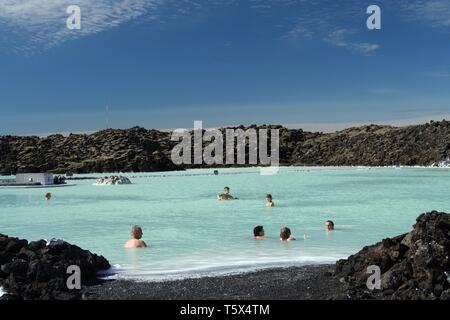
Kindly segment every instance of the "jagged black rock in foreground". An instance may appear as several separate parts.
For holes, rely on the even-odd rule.
[[[0,299],[60,299],[64,300],[81,299],[81,290],[68,290],[66,282],[68,275],[67,268],[72,265],[79,266],[81,271],[81,285],[96,283],[98,271],[109,269],[110,265],[106,259],[69,243],[63,242],[48,246],[44,240],[36,241],[28,243],[28,241],[10,237],[0,234],[0,286],[4,287],[8,293]]]
[[[450,270],[450,215],[445,213],[433,211],[419,216],[413,230],[409,233],[392,238],[388,238],[377,244],[363,248],[360,252],[336,263],[335,275],[347,284],[346,295],[339,298],[352,299],[406,299],[410,300],[427,299],[435,299],[450,300],[450,284],[447,278]],[[370,274],[367,274],[367,267],[373,265],[379,266],[381,271],[381,290],[369,290],[366,283]]]
[[[44,137],[36,137],[0,136],[0,174],[6,175],[24,172],[84,173],[105,172],[142,172],[179,170],[206,166],[184,165],[176,166],[171,160],[171,151],[177,142],[171,141],[171,133],[135,127],[130,129],[122,130],[109,129],[90,134],[72,134],[68,136],[57,134]],[[450,155],[450,122],[444,121],[400,127],[373,125],[356,127],[332,133],[307,132],[300,129],[288,129],[278,125],[264,126],[234,127],[234,129],[280,129],[280,164],[285,165],[310,165],[333,166],[361,165],[370,166],[411,165],[427,165],[446,160]]]

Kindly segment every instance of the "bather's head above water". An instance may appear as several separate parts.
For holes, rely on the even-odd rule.
[[[224,190],[222,194],[217,195],[217,199],[220,200],[229,200],[238,199],[230,195],[230,188],[226,186],[225,188],[224,186]]]
[[[132,226],[131,235],[134,239],[140,240],[142,238],[143,232],[141,227],[137,225]]]
[[[256,226],[253,231],[254,235],[254,239],[259,240],[261,240],[265,238],[265,232],[263,226]]]
[[[266,197],[265,197],[267,204],[267,206],[272,207],[274,206],[273,199],[271,194],[266,194]]]
[[[287,227],[282,227],[280,230],[280,240],[284,241],[288,241],[295,240],[295,239],[291,234],[291,230]]]
[[[134,225],[131,230],[131,235],[132,239],[131,239],[125,243],[124,247],[127,248],[142,248],[147,247],[146,243],[142,240],[141,240],[143,233],[142,229],[139,225]]]
[[[327,220],[325,223],[325,230],[328,231],[333,231],[334,229],[334,222],[330,220]]]

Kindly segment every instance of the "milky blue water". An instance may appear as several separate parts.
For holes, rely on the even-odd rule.
[[[450,171],[445,169],[396,168],[314,168],[284,168],[276,176],[261,176],[258,169],[221,169],[218,176],[206,175],[213,170],[195,170],[184,172],[138,174],[128,174],[134,185],[108,186],[94,186],[92,181],[76,181],[77,185],[72,187],[36,189],[0,189],[0,233],[28,239],[60,238],[105,256],[113,265],[117,277],[153,280],[164,278],[235,272],[257,268],[334,262],[358,251],[365,245],[409,231],[420,213],[432,210],[450,211]],[[124,242],[129,239],[130,227],[135,224],[141,225],[144,231],[144,239],[151,247],[135,251],[123,249]],[[287,243],[279,241],[279,228],[288,225],[299,240]],[[234,201],[216,201],[216,194],[221,193],[225,185],[231,187],[231,193],[241,199]],[[255,225],[263,225],[268,239],[259,242],[252,239],[252,230]],[[335,222],[336,230],[330,234],[324,231],[323,224],[328,218]],[[266,193],[272,193],[276,207],[272,208],[265,207],[264,197]],[[44,200],[44,192],[52,192],[53,198],[48,202]],[[306,241],[301,238],[306,233],[309,237]]]

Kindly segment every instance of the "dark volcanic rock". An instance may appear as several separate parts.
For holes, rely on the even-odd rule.
[[[341,260],[336,263],[336,276],[340,277],[347,283],[347,298],[356,299],[449,299],[450,285],[447,274],[450,270],[450,214],[433,211],[419,216],[413,230],[409,233],[390,239],[385,239],[380,243],[364,248],[359,252],[345,260]],[[381,271],[381,289],[369,290],[366,284],[369,276],[367,268],[374,265],[379,266]]]
[[[109,129],[90,134],[51,135],[44,138],[36,137],[27,137],[5,136],[0,137],[0,174],[13,174],[23,172],[41,172],[50,171],[56,173],[124,172],[155,171],[164,171],[177,169],[170,159],[171,145],[175,145],[170,140],[170,133],[136,127],[126,130],[117,130]]]
[[[53,245],[47,246],[44,240],[36,241],[28,243],[26,240],[20,240],[16,238],[10,238],[0,234],[0,286],[2,286],[7,290],[8,294],[2,297],[2,299],[80,299],[81,297],[79,290],[68,290],[66,283],[69,274],[66,273],[69,266],[75,265],[80,267],[82,285],[88,285],[96,282],[97,278],[97,272],[101,270],[105,270],[110,268],[110,264],[104,257],[93,254],[90,252],[65,242]]]
[[[33,137],[0,136],[0,174],[12,174],[23,172],[39,172],[50,171],[55,173],[132,172],[179,170],[198,167],[200,165],[187,165],[177,166],[171,162],[171,151],[178,142],[171,140],[171,133],[135,127],[127,130],[108,129],[91,134],[52,135],[43,138]],[[397,165],[426,165],[445,160],[450,157],[450,125],[448,121],[443,121],[404,127],[397,127],[373,125],[351,128],[333,133],[318,133],[306,132],[300,129],[288,129],[281,126],[262,126],[236,127],[232,129],[280,129],[280,164],[285,165],[361,165],[374,166]],[[248,156],[248,146],[245,152]]]

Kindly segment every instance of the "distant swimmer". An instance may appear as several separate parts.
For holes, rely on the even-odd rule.
[[[330,220],[327,220],[325,223],[325,230],[328,231],[333,231],[334,229],[334,222]]]
[[[140,226],[136,225],[132,227],[131,233],[132,239],[131,239],[125,243],[124,248],[143,248],[147,247],[146,243],[142,240],[141,240],[143,233],[142,229]]]
[[[52,194],[49,192],[48,191],[45,195],[45,199],[48,201],[51,200]]]
[[[223,193],[218,195],[217,198],[219,200],[229,200],[238,199],[234,197],[229,194],[230,192],[230,188],[226,186],[225,188],[224,186],[224,191]]]
[[[266,198],[267,206],[270,207],[274,207],[274,203],[272,197],[272,195],[270,194],[266,194]]]
[[[264,240],[265,238],[265,232],[263,226],[256,226],[253,231],[254,235],[254,239],[257,240]]]

